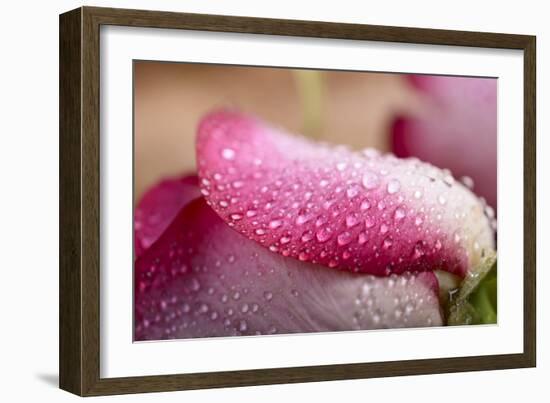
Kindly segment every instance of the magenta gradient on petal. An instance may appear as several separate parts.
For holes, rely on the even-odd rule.
[[[493,208],[497,208],[497,80],[488,78],[452,77],[446,76],[412,75],[410,81],[426,99],[428,105],[421,116],[401,117],[395,121],[392,133],[392,145],[394,153],[400,157],[416,157],[440,167],[450,169],[456,177],[468,176],[473,179],[475,192],[486,199]]]
[[[433,273],[402,274],[383,277],[332,270],[328,268],[287,258],[272,252],[232,230],[200,197],[186,205],[156,242],[135,262],[135,340],[157,340],[161,339],[308,332],[407,327],[440,326],[443,320],[439,304],[437,281]]]
[[[183,206],[192,200],[200,196],[197,179],[196,175],[185,175],[181,177],[163,180],[144,194],[134,211],[134,244],[135,258],[139,257],[142,253],[152,245],[168,226]]]
[[[257,119],[237,112],[223,110],[209,114],[200,124],[197,145],[197,157],[201,190],[209,204],[229,225],[248,238],[281,255],[326,266],[377,275],[397,274],[409,271],[428,271],[440,269],[462,276],[479,260],[483,249],[493,249],[493,234],[479,199],[446,172],[415,159],[398,159],[392,155],[382,156],[371,149],[358,154],[345,148],[315,143],[270,127]]]

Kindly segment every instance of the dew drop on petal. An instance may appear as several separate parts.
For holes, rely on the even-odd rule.
[[[368,210],[371,206],[370,202],[366,199],[362,201],[360,207],[361,210]]]
[[[375,226],[376,222],[373,217],[369,216],[368,215],[365,219],[365,224],[366,228],[371,228]]]
[[[393,179],[389,181],[387,185],[387,192],[390,194],[394,194],[399,191],[400,187],[401,186],[399,181],[397,179]]]
[[[362,179],[362,183],[365,188],[369,190],[375,189],[379,186],[380,182],[380,181],[378,177],[375,173],[371,172],[367,172],[363,175]]]
[[[281,226],[282,225],[282,221],[280,220],[272,220],[269,224],[269,228],[274,229],[275,229]]]
[[[350,213],[346,218],[346,225],[349,229],[350,228],[356,225],[360,222],[360,220],[357,214],[353,213]]]
[[[322,228],[316,232],[316,237],[319,242],[324,242],[328,241],[331,237],[332,236],[332,232],[329,228],[323,227],[325,228]]]
[[[235,152],[233,149],[229,148],[224,148],[221,153],[222,157],[227,160],[233,160],[235,157]]]
[[[461,179],[461,181],[465,186],[471,190],[474,188],[474,182],[472,178],[468,176],[463,176]]]
[[[347,231],[338,235],[337,239],[338,245],[342,246],[346,245],[350,243],[352,239],[352,235],[348,232]]]
[[[281,237],[279,241],[282,245],[286,244],[290,242],[291,238],[286,236],[282,236],[284,237]]]
[[[345,162],[340,162],[336,164],[336,167],[338,171],[344,171],[346,168],[347,167],[347,163]]]
[[[394,215],[394,219],[396,220],[400,220],[404,218],[406,214],[405,210],[401,208],[397,208],[395,211]]]

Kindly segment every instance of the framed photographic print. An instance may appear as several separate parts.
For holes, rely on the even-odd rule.
[[[528,367],[536,365],[535,286],[535,36],[84,7],[60,15],[60,388],[84,396]]]

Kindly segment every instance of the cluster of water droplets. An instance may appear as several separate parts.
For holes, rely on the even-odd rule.
[[[221,222],[215,229],[217,236],[208,237],[197,243],[196,233],[190,232],[155,253],[159,256],[147,261],[140,261],[136,279],[136,339],[140,340],[247,335],[265,335],[283,333],[385,328],[389,327],[437,325],[441,320],[435,294],[426,286],[422,286],[412,273],[384,278],[367,275],[356,275],[327,269],[321,270],[316,266],[296,262],[289,264],[284,257],[269,253],[249,240],[249,248],[240,249],[239,254],[230,251],[235,247],[226,243],[228,228]],[[403,311],[403,318],[394,316],[395,309]],[[328,295],[326,284],[332,284]],[[360,290],[360,294],[353,294],[356,289]],[[183,247],[190,244],[195,247]]]
[[[297,147],[303,152],[294,156],[291,150],[278,164],[258,158],[246,169],[234,164],[240,158],[238,149],[224,148],[220,149],[220,157],[224,162],[213,170],[201,169],[202,191],[210,204],[231,226],[275,252],[301,260],[346,269],[386,275],[411,270],[430,270],[436,265],[455,272],[463,272],[468,268],[470,234],[460,228],[471,210],[474,197],[462,185],[458,185],[450,172],[413,159],[401,160],[390,154],[383,155],[370,148],[356,154],[343,147],[336,148],[316,145],[312,147]],[[466,186],[472,181],[465,178]],[[485,239],[477,244],[486,244]]]

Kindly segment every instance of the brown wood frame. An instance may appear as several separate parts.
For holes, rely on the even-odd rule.
[[[83,396],[287,383],[334,380],[531,367],[536,366],[536,146],[535,134],[536,92],[536,40],[534,36],[505,34],[287,20],[87,7],[83,7],[60,15],[60,302],[60,388]],[[513,49],[523,50],[524,56],[524,350],[521,354],[464,357],[252,370],[117,378],[100,378],[99,255],[99,157],[99,30],[101,25],[113,25],[328,38]]]

